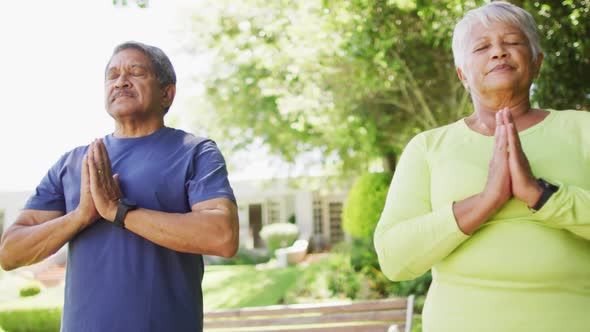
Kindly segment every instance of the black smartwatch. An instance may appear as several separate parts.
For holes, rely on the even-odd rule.
[[[118,206],[113,224],[116,226],[124,229],[125,227],[124,219],[125,219],[127,213],[132,210],[137,209],[137,205],[134,201],[124,198],[122,198],[118,200]]]
[[[555,185],[548,182],[541,178],[540,177],[537,181],[537,183],[541,186],[542,190],[542,193],[537,202],[531,209],[534,211],[537,211],[541,209],[553,194],[559,190],[559,187]]]

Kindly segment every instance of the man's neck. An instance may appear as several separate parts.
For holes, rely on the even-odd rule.
[[[145,121],[145,119],[142,121],[138,121],[137,119],[129,120],[116,120],[115,130],[113,136],[117,138],[130,138],[141,137],[149,135],[164,127],[164,122],[162,118],[149,121]]]

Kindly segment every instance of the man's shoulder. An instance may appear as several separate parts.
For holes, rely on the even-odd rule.
[[[181,129],[173,128],[168,128],[169,134],[170,139],[180,142],[184,145],[191,146],[197,146],[207,142],[214,142],[209,138],[195,135],[187,132]]]
[[[78,146],[74,148],[63,153],[56,163],[56,165],[64,166],[73,163],[80,161],[86,153],[88,149],[89,145],[81,145],[83,146]]]

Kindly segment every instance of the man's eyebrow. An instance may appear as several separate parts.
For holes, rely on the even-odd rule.
[[[144,64],[139,64],[140,63],[136,64],[132,64],[131,67],[132,68],[136,68],[149,69],[149,66],[148,66]]]
[[[149,69],[149,66],[148,66],[144,64],[136,63],[138,64],[132,64],[128,67],[135,68]],[[119,68],[116,66],[110,66],[112,67],[108,67],[106,71],[109,72],[115,70]]]

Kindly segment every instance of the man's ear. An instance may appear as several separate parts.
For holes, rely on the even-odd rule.
[[[456,67],[456,70],[458,77],[467,91],[470,91],[470,88],[465,74],[460,67]]]
[[[176,87],[175,84],[169,84],[163,88],[162,91],[162,106],[166,109],[170,107],[174,99],[176,91]]]

